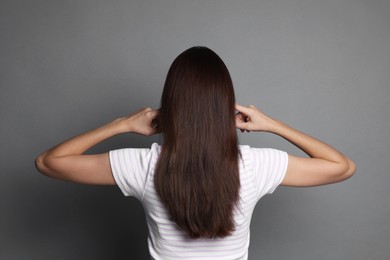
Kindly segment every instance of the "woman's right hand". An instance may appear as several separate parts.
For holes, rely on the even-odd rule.
[[[239,130],[244,131],[250,132],[248,131],[262,131],[271,132],[275,125],[276,121],[266,115],[258,109],[253,105],[250,105],[247,107],[236,104],[236,109],[238,112],[236,115],[236,125]]]
[[[148,136],[154,135],[160,131],[158,121],[159,109],[144,108],[126,117],[121,118],[116,120],[121,126],[122,132],[130,132]]]

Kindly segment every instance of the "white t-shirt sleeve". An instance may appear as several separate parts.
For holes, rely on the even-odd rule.
[[[257,197],[259,200],[264,195],[273,193],[282,181],[285,175],[287,170],[288,160],[288,155],[286,152],[275,149],[267,148],[251,148],[252,166],[253,168],[254,180],[257,192],[258,192]]]
[[[141,149],[128,148],[124,149],[113,150],[109,152],[109,156],[111,169],[113,176],[118,186],[121,190],[125,196],[133,196],[141,200],[143,199],[144,192],[148,177],[148,174],[150,166],[150,149]]]

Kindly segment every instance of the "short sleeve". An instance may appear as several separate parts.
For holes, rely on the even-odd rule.
[[[287,170],[288,160],[288,155],[286,152],[275,149],[267,148],[250,148],[254,178],[254,182],[256,186],[256,191],[258,192],[257,197],[259,200],[264,195],[273,193],[282,181],[285,175]]]
[[[147,183],[150,166],[151,156],[152,158],[151,149],[142,149],[126,148],[124,149],[113,150],[109,152],[109,156],[111,169],[113,176],[118,186],[121,190],[125,196],[133,196],[141,200],[143,199],[144,190]]]

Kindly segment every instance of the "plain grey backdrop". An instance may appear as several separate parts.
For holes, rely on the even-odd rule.
[[[386,0],[310,0],[189,1],[177,0],[154,1],[148,0],[126,1],[63,1],[55,0],[39,1],[0,0],[0,134],[1,138],[0,225],[0,259],[148,259],[146,239],[147,231],[142,207],[136,199],[123,197],[118,188],[80,185],[56,181],[40,175],[34,167],[34,159],[39,153],[68,138],[130,113],[143,106],[158,107],[165,76],[173,59],[184,50],[195,45],[208,46],[220,55],[230,70],[235,86],[237,101],[244,105],[254,104],[268,114],[333,145],[355,161],[358,169],[354,177],[343,183],[312,188],[295,188],[281,187],[259,202],[252,220],[250,259],[360,259],[389,259],[390,253],[390,143],[388,135],[390,131],[390,2]],[[240,134],[240,143],[260,147],[272,147],[299,155],[303,154],[281,138],[263,133]],[[112,138],[90,152],[101,152],[124,147],[146,147],[162,138],[156,136],[149,138],[129,134]]]

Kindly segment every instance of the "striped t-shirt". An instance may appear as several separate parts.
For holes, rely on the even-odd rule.
[[[189,238],[170,218],[154,187],[154,173],[157,160],[161,149],[160,145],[154,143],[150,149],[129,148],[110,151],[109,155],[112,172],[117,184],[125,196],[133,196],[140,200],[144,208],[148,227],[148,245],[151,258],[156,260],[185,259],[209,260],[214,259],[226,260],[231,259],[248,259],[248,252],[250,232],[250,222],[255,205],[262,196],[273,192],[283,179],[287,168],[288,160],[287,153],[274,149],[264,148],[260,149],[240,145],[241,157],[239,161],[240,183],[240,199],[237,208],[234,213],[235,229],[232,235],[224,238],[206,239],[208,238],[194,239]]]

